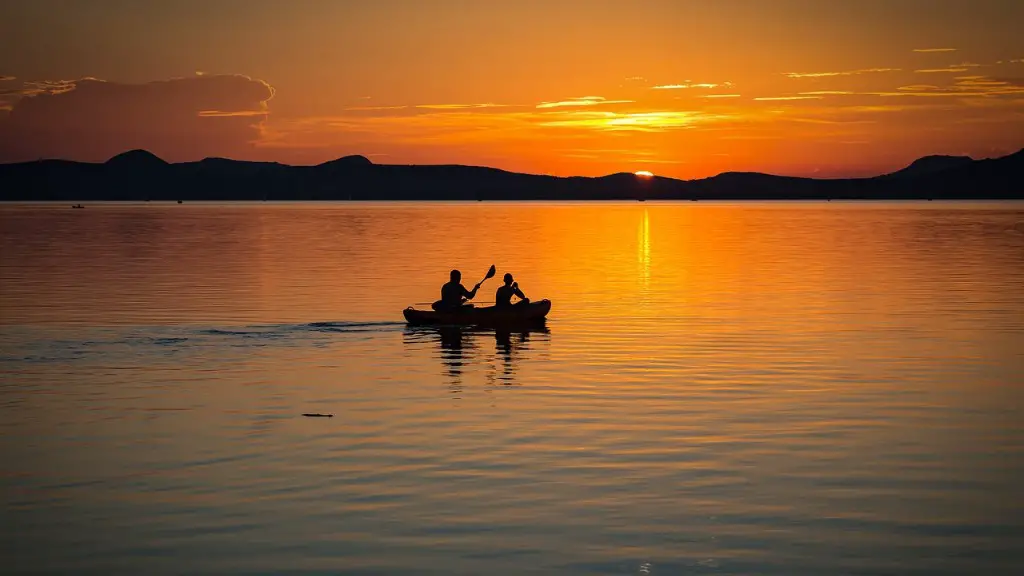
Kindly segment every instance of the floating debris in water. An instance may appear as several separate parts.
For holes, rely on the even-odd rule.
[[[305,413],[301,416],[308,417],[325,417],[329,418],[335,416],[332,414],[310,413]]]

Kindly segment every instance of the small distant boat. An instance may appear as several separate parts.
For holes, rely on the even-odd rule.
[[[451,311],[418,310],[410,307],[402,311],[408,325],[438,325],[500,327],[532,325],[542,323],[551,308],[551,300],[544,300],[505,307],[465,307]]]
[[[85,207],[81,204],[75,204],[77,205],[72,205],[71,209],[72,208],[75,209],[81,209]]]

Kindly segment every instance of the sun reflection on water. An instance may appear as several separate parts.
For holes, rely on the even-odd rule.
[[[650,224],[648,210],[645,207],[638,229],[638,263],[640,270],[642,285],[645,290],[649,288],[650,280],[651,257],[650,252]]]

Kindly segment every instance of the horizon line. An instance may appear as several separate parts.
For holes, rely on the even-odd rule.
[[[393,164],[375,163],[365,154],[349,154],[315,164],[289,164],[277,161],[247,160],[218,156],[208,156],[198,160],[189,160],[177,162],[171,162],[146,149],[136,148],[118,153],[103,161],[85,161],[62,158],[39,158],[32,160],[13,162],[0,162],[0,166],[6,166],[44,162],[63,162],[93,165],[106,165],[116,158],[133,153],[144,153],[153,157],[168,165],[192,164],[212,160],[220,160],[232,162],[255,164],[270,164],[293,168],[313,168],[322,166],[348,158],[361,158],[371,166],[436,167],[456,167],[485,169],[519,175],[565,179],[574,178],[597,179],[620,175],[636,175],[636,171],[625,171],[613,172],[595,176],[575,175],[562,176],[546,173],[520,172],[486,165],[447,163],[397,163]],[[796,176],[743,170],[729,170],[705,177],[688,179],[660,175],[655,173],[647,178],[687,182],[700,181],[728,174],[756,174],[775,177],[814,180],[845,180],[868,179],[887,175],[894,172],[885,172],[869,176],[837,177]],[[945,154],[928,154],[915,158],[898,171],[906,168],[922,159],[932,157],[954,157],[967,158],[974,162],[1008,157],[1024,152],[1023,147],[1017,151],[995,156],[974,157],[968,154],[959,155]]]

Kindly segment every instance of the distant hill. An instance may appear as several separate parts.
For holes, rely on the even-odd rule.
[[[136,149],[121,153],[111,158],[106,162],[106,166],[126,170],[140,170],[151,169],[166,166],[168,163],[149,151]]]
[[[42,201],[251,200],[584,200],[645,199],[737,200],[810,199],[1024,199],[1024,150],[1002,158],[975,160],[967,157],[935,156],[923,157],[900,171],[871,178],[837,179],[796,178],[755,173],[725,173],[705,179],[683,180],[661,177],[641,178],[627,172],[599,177],[560,177],[515,173],[493,168],[455,165],[379,165],[362,156],[348,156],[314,166],[292,166],[269,162],[250,162],[211,157],[197,162],[169,163],[144,150],[133,150],[118,155],[103,163],[85,163],[57,160],[44,160],[13,164],[0,164],[0,201]]]
[[[892,173],[884,176],[891,177],[910,177],[939,172],[947,169],[964,166],[975,161],[968,156],[950,156],[934,155],[920,158],[916,160],[908,166],[898,171]]]

